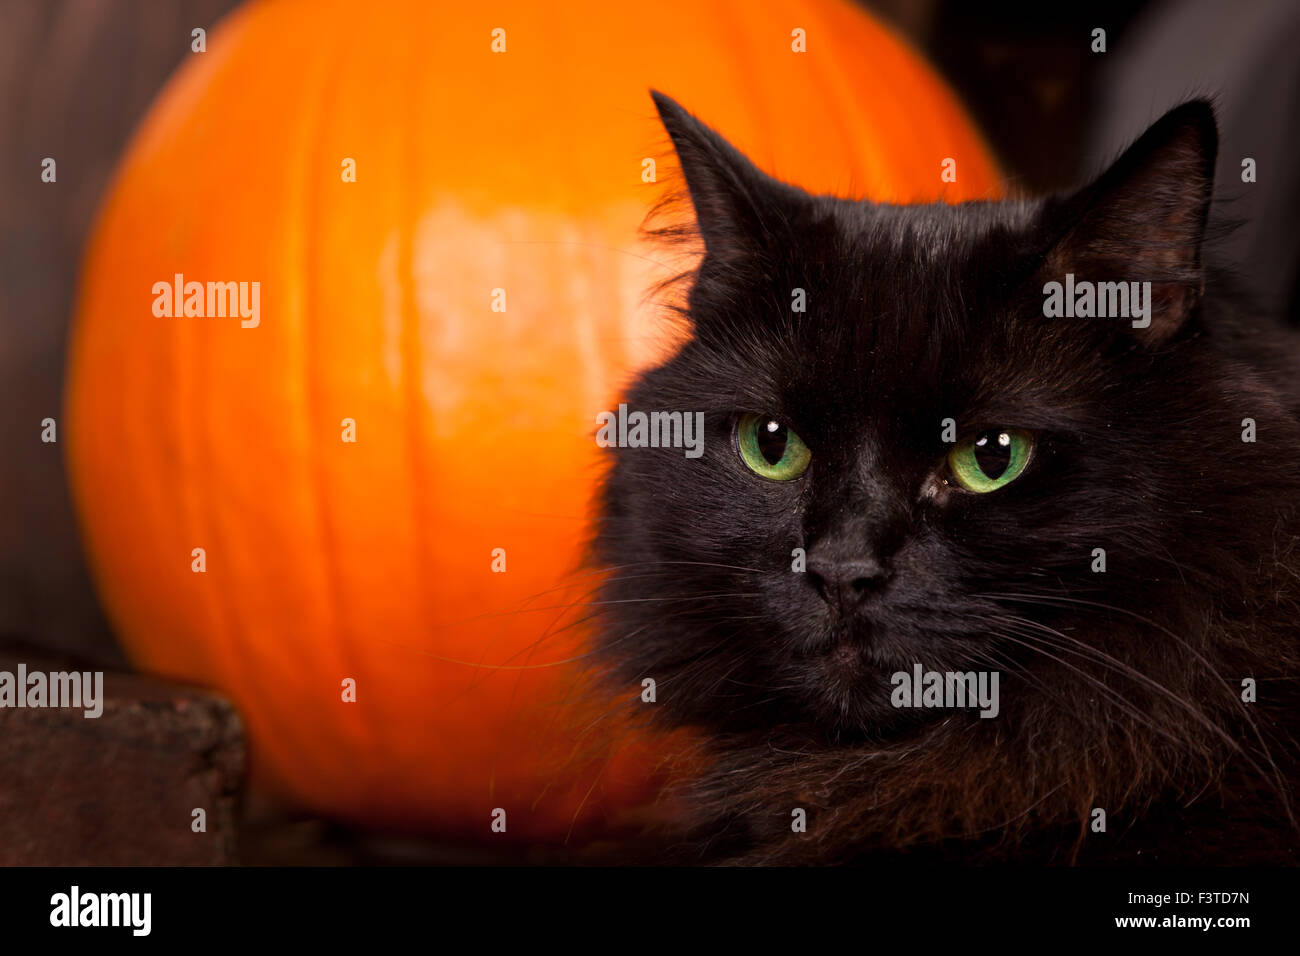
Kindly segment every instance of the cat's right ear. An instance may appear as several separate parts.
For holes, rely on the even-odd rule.
[[[673,143],[696,215],[697,227],[709,256],[722,259],[757,251],[772,239],[771,229],[785,218],[772,213],[771,204],[792,189],[767,176],[718,133],[690,114],[668,95],[652,90],[651,94],[663,125]]]

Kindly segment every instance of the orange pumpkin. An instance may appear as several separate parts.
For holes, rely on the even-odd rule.
[[[89,558],[104,604],[128,652],[142,669],[223,689],[243,711],[258,777],[306,806],[348,819],[488,831],[492,809],[506,809],[511,836],[559,837],[639,801],[653,783],[657,742],[635,741],[604,715],[612,705],[582,686],[578,563],[599,454],[593,440],[597,412],[615,407],[620,386],[671,342],[646,290],[667,273],[655,250],[640,246],[636,230],[664,186],[644,181],[645,157],[663,157],[667,145],[647,91],[672,94],[774,174],[815,190],[901,201],[986,197],[998,182],[988,154],[944,84],[901,41],[847,2],[737,4],[720,0],[661,0],[650,9],[591,0],[473,4],[282,2],[248,4],[221,26],[170,82],[135,137],[107,197],[86,255],[66,392],[69,467]],[[258,290],[257,320],[182,313],[218,310],[228,281]],[[940,182],[943,159],[956,159],[957,182]]]

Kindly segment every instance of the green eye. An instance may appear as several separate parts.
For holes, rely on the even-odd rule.
[[[768,415],[744,414],[737,425],[737,442],[741,458],[752,471],[763,477],[779,481],[791,481],[805,472],[810,462],[811,452],[797,434],[782,422]]]
[[[957,443],[950,452],[948,458],[949,466],[958,484],[967,491],[978,493],[992,492],[1007,485],[1023,472],[1028,462],[1033,445],[1033,439],[1029,432],[1015,429],[992,429],[971,436]]]

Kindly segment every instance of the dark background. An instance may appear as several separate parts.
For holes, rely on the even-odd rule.
[[[157,91],[190,50],[190,30],[200,25],[210,30],[236,0],[0,0],[0,642],[17,639],[111,664],[122,660],[99,609],[82,559],[59,445],[40,442],[40,420],[60,416],[65,351],[80,251],[113,164]],[[1163,111],[1191,94],[1216,94],[1224,137],[1219,171],[1221,207],[1242,224],[1222,254],[1251,280],[1265,306],[1294,320],[1298,254],[1297,92],[1300,88],[1300,5],[1292,0],[1186,0],[1182,2],[1009,5],[1002,11],[986,3],[883,0],[867,4],[929,55],[973,113],[1002,162],[1013,191],[1029,193],[1065,188],[1096,171]],[[1259,183],[1242,186],[1239,161],[1246,155],[1258,160]],[[40,161],[50,155],[58,161],[58,184],[40,183]],[[1106,29],[1107,53],[1091,52],[1091,31]]]

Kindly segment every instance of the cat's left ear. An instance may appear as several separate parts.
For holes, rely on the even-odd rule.
[[[1149,346],[1170,340],[1194,309],[1204,289],[1201,252],[1212,192],[1218,137],[1212,106],[1199,99],[1175,108],[1155,123],[1095,182],[1054,211],[1062,233],[1049,252],[1045,272],[1059,282],[1070,272],[1077,282],[1150,282],[1149,325],[1132,327],[1132,333]]]

